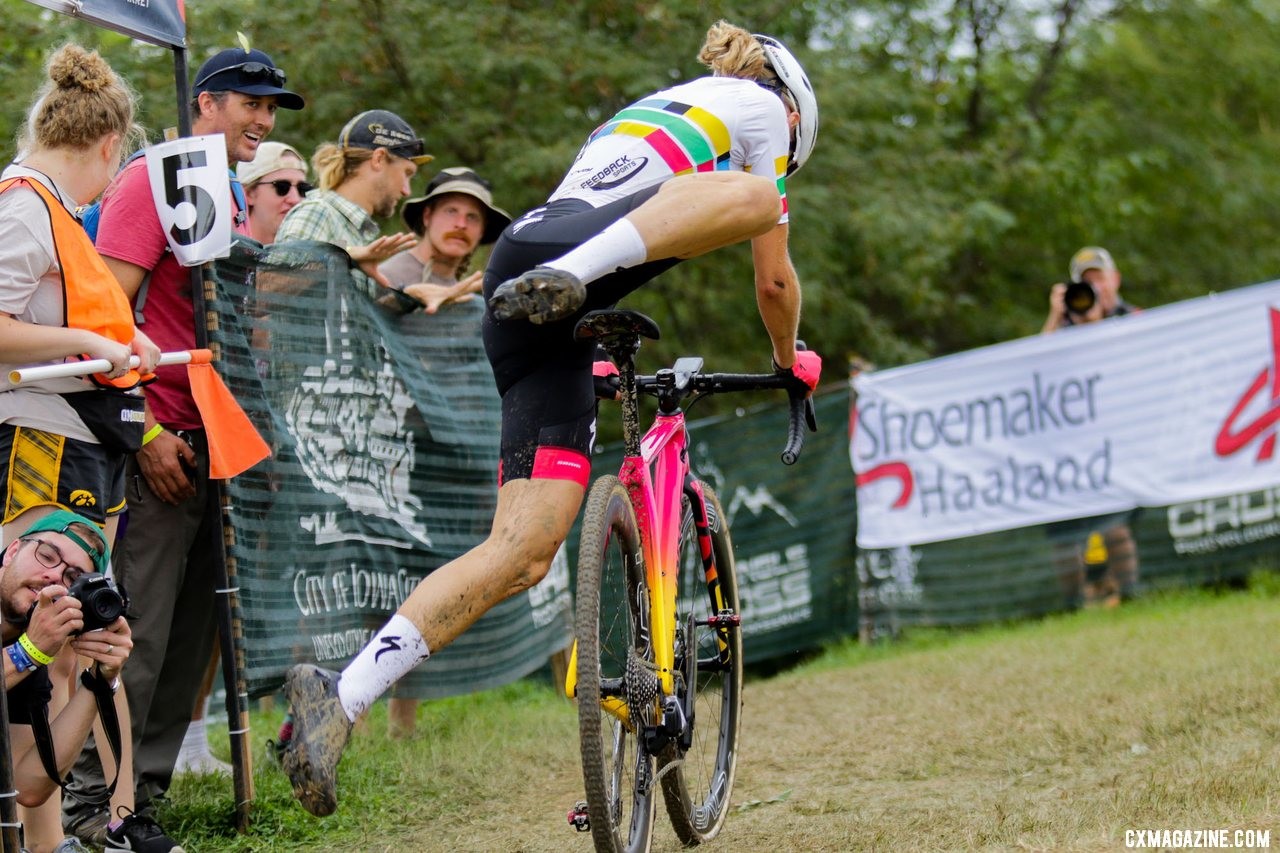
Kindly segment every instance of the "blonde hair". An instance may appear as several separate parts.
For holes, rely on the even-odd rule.
[[[731,77],[768,83],[776,81],[776,75],[768,68],[764,49],[751,33],[724,20],[719,20],[709,28],[705,41],[697,56],[698,60],[708,67],[715,76]]]
[[[58,148],[85,149],[109,133],[120,133],[126,143],[139,143],[143,135],[141,129],[133,123],[137,99],[135,93],[98,53],[69,42],[58,49],[49,57],[46,69],[48,79],[37,94],[19,138],[18,149],[25,151]]]
[[[360,148],[343,148],[333,143],[324,143],[316,151],[312,158],[312,164],[316,172],[319,187],[324,190],[334,190],[354,174],[360,166],[372,158],[377,151]]]

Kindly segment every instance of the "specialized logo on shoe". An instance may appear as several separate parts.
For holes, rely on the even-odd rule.
[[[382,647],[375,654],[375,663],[379,660],[382,654],[395,651],[401,651],[402,647],[400,643],[401,638],[397,636],[385,636],[381,638]]]
[[[79,507],[91,507],[96,505],[96,499],[91,492],[83,489],[76,489],[71,492],[69,496],[69,500],[72,505]]]

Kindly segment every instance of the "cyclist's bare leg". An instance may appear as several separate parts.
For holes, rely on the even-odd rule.
[[[584,488],[573,481],[546,479],[518,479],[505,482],[499,491],[497,507],[490,534],[484,542],[424,578],[397,611],[415,624],[432,651],[445,647],[495,604],[538,583],[546,574],[554,556],[570,530],[584,496]]]
[[[764,234],[777,224],[781,214],[781,204],[776,185],[767,179],[746,173],[724,171],[677,176],[664,183],[657,193],[626,216],[639,233],[647,249],[647,261],[675,258],[687,259]]]
[[[452,641],[492,606],[541,580],[574,521],[585,489],[572,481],[519,479],[506,482],[500,489],[492,532],[482,544],[430,574],[415,588],[386,627],[380,630],[339,677],[313,666],[294,666],[287,675],[285,691],[294,715],[294,732],[281,762],[303,807],[316,816],[324,816],[336,810],[336,769],[356,718],[393,683],[424,659],[428,649],[437,651]]]
[[[658,191],[622,218],[568,252],[498,286],[488,301],[494,317],[499,320],[526,319],[538,325],[570,316],[586,299],[586,285],[621,268],[630,268],[646,262],[673,258],[686,259],[760,236],[778,224],[782,207],[774,182],[748,173],[726,171],[677,176],[662,184]]]

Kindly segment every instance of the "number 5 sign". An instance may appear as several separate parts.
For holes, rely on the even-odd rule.
[[[228,256],[232,238],[231,194],[224,135],[214,134],[178,139],[148,147],[145,154],[149,179],[159,219],[175,257],[184,266],[194,266],[216,258]]]

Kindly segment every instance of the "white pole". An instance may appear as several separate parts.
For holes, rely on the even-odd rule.
[[[34,366],[16,369],[9,372],[9,381],[15,386],[30,382],[54,378],[74,377],[109,372],[112,368],[111,362],[105,358]],[[197,350],[162,353],[157,365],[170,365],[209,362],[211,354],[209,350],[195,349]],[[131,356],[129,364],[130,368],[137,368],[140,364],[139,356]]]

